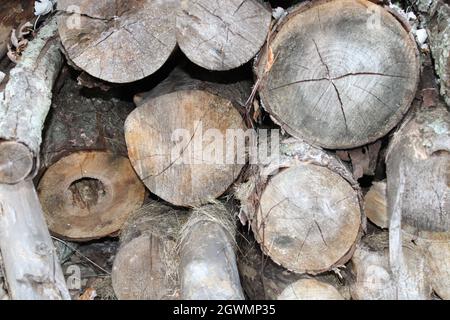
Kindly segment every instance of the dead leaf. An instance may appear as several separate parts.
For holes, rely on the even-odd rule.
[[[83,294],[79,297],[79,300],[94,300],[97,295],[96,290],[92,288],[87,288]]]

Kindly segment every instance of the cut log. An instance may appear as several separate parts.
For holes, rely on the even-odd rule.
[[[301,273],[318,274],[343,265],[350,259],[361,230],[361,224],[364,220],[361,211],[361,196],[358,185],[349,170],[334,156],[298,140],[288,139],[281,142],[279,159],[270,161],[267,165],[255,168],[256,172],[247,182],[239,187],[236,194],[241,201],[243,211],[250,222],[254,234],[264,253],[271,257],[273,261],[294,272]]]
[[[39,156],[39,149],[42,139],[41,132],[51,104],[52,88],[62,64],[62,59],[55,36],[57,30],[56,21],[52,18],[39,32],[35,39],[29,43],[18,64],[10,73],[10,79],[7,84],[4,91],[0,93],[0,183],[15,184],[36,173],[32,170],[37,167],[36,160]]]
[[[132,104],[110,97],[100,98],[83,89],[69,78],[54,99],[52,112],[47,123],[42,151],[42,167],[45,171],[39,181],[38,192],[50,230],[54,233],[66,239],[82,241],[96,239],[113,234],[120,229],[130,214],[141,206],[144,200],[145,188],[135,173],[128,158],[123,130],[124,120],[132,109]]]
[[[415,41],[396,18],[379,6],[364,0],[342,0],[330,1],[324,0],[304,3],[293,9],[273,30],[267,46],[264,46],[255,70],[260,83],[259,91],[264,107],[284,130],[295,137],[304,139],[313,144],[332,149],[350,149],[370,143],[384,136],[397,125],[411,105],[418,83],[420,66]]]
[[[179,233],[188,216],[187,212],[174,209],[156,202],[152,201],[141,208],[129,219],[121,234],[121,245],[114,261],[112,273],[112,282],[116,296],[121,300],[144,300],[179,299],[180,293],[180,286],[178,274],[179,259],[176,250],[176,244]]]
[[[191,0],[182,0],[176,19],[176,35],[178,43],[181,49],[191,61],[204,68],[211,70],[227,70],[239,67],[252,59],[258,52],[266,40],[271,22],[271,9],[261,0],[225,0],[213,2],[206,0],[195,1]]]
[[[236,245],[235,239],[236,227],[234,218],[225,206],[219,203],[206,205],[194,210],[188,221],[182,228],[180,242],[180,264],[181,298],[185,300],[243,300],[244,296],[240,282],[235,253]]]
[[[449,106],[450,106],[450,57],[449,53],[450,41],[450,4],[444,0],[409,0],[414,6],[426,28],[429,38],[429,42],[436,72],[440,79],[440,92]]]
[[[34,16],[33,12],[34,6],[34,0],[24,0],[20,1],[14,0],[3,0],[0,4],[0,11],[2,14],[0,18],[0,59],[6,54],[7,50],[7,44],[10,44],[11,33],[13,29],[19,29],[21,25],[32,19]]]
[[[316,284],[320,288],[325,285],[328,288],[332,287],[332,289],[326,291],[338,292],[340,298],[350,299],[350,293],[348,283],[349,274],[347,274],[345,270],[339,271],[344,275],[340,278],[337,273],[332,272],[312,277],[307,275],[297,274],[289,271],[276,264],[268,257],[263,254],[255,240],[243,236],[239,238],[238,264],[243,288],[250,300],[276,300],[282,297],[283,292],[287,294],[290,291],[297,292],[295,283],[299,281],[313,281],[313,288]],[[318,294],[309,295],[306,300],[325,298],[319,291]],[[298,299],[302,294],[300,292]]]
[[[424,254],[419,247],[410,242],[405,241],[403,244],[404,264],[404,271],[405,277],[397,285],[397,283],[391,271],[389,257],[389,236],[387,232],[383,232],[364,237],[362,242],[358,246],[352,259],[352,264],[356,278],[354,282],[351,286],[351,293],[354,300],[391,300],[395,299],[418,300],[427,300],[431,299],[431,284],[427,277],[428,271]],[[403,295],[399,296],[400,291]]]
[[[240,82],[226,86],[193,80],[176,69],[169,78],[151,92],[135,98],[139,107],[130,114],[125,123],[125,135],[130,159],[134,168],[149,190],[161,198],[177,206],[194,207],[205,203],[222,195],[237,178],[245,162],[245,150],[238,150],[233,136],[229,139],[228,133],[233,132],[241,136],[246,133],[246,127],[243,119],[237,109],[246,101],[250,87],[247,82]]]
[[[430,282],[435,293],[441,298],[445,300],[450,300],[450,241],[433,241],[422,239],[416,239],[414,242],[424,250],[426,256],[429,273],[426,275]]]
[[[59,0],[57,9],[62,12],[58,20],[59,32],[67,56],[74,64],[94,77],[113,83],[127,83],[139,80],[156,72],[168,59],[176,47],[175,28],[175,14],[178,4],[178,0],[159,1],[149,0],[130,0],[111,1]]]
[[[289,286],[282,292],[278,298],[278,300],[345,300],[342,296],[333,286],[319,281],[314,279],[303,279],[296,282]]]
[[[364,199],[364,210],[367,217],[370,221],[379,227],[385,229],[389,227],[389,219],[387,207],[386,190],[386,181],[381,181],[379,182],[374,182]]]
[[[420,102],[417,109],[395,134],[390,144],[387,156],[387,190],[388,208],[391,217],[395,209],[400,210],[402,217],[401,228],[414,236],[426,239],[450,240],[450,188],[450,115],[442,100],[436,107],[420,108]],[[398,195],[400,202],[396,201]],[[401,206],[397,209],[398,202]]]
[[[65,280],[52,242],[43,215],[32,181],[28,180],[14,185],[0,184],[0,247],[8,288],[8,293],[12,299],[29,300],[37,300],[70,299]]]
[[[6,285],[4,272],[4,268],[1,255],[0,253],[0,301],[4,300],[8,300],[10,299],[6,289]]]

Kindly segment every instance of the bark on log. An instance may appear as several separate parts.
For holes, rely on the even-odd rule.
[[[110,235],[120,230],[129,215],[141,206],[144,200],[145,188],[135,173],[128,158],[123,130],[125,119],[132,109],[132,104],[112,97],[98,97],[88,90],[83,90],[74,80],[68,79],[54,99],[53,110],[46,125],[45,137],[42,148],[42,168],[46,170],[39,181],[38,192],[50,230],[61,237],[73,240],[86,241]]]
[[[56,21],[52,18],[39,32],[36,38],[29,43],[18,64],[10,73],[10,79],[5,88],[4,92],[0,92],[0,183],[12,184],[17,183],[34,174],[33,169],[37,167],[36,160],[39,156],[39,148],[42,140],[41,133],[45,119],[50,108],[52,95],[52,87],[61,67],[62,59],[56,39]]]
[[[325,0],[304,3],[295,8],[275,26],[267,45],[263,49],[255,68],[256,74],[260,82],[259,91],[264,107],[281,127],[290,134],[326,148],[335,149],[350,149],[370,143],[385,135],[397,125],[409,108],[414,97],[419,77],[419,68],[418,51],[414,40],[397,19],[381,7],[365,0],[343,0],[329,1]]]
[[[34,17],[33,11],[34,7],[34,0],[23,0],[19,1],[15,0],[3,0],[0,4],[0,12],[2,13],[0,19],[0,59],[6,54],[7,50],[7,44],[9,44],[12,30],[19,28],[21,24],[25,23],[30,20]]]
[[[404,263],[404,271],[405,277],[398,283],[391,271],[389,257],[389,236],[387,232],[380,233],[366,236],[357,247],[351,261],[356,278],[354,282],[351,286],[351,292],[353,299],[360,300],[391,300],[395,299],[418,300],[427,300],[431,299],[431,284],[428,278],[428,270],[425,257],[421,249],[410,241],[404,241],[403,245]]]
[[[10,299],[6,289],[6,285],[4,272],[4,268],[1,255],[0,253],[0,301],[3,300],[8,300]]]
[[[70,299],[63,274],[43,216],[37,195],[32,182],[28,180],[12,185],[0,184],[0,249],[3,261],[9,293],[12,299],[36,300],[45,299]]]
[[[350,299],[350,292],[347,283],[350,276],[343,271],[343,277],[339,278],[337,274],[331,272],[325,274],[312,277],[307,275],[296,274],[285,269],[275,263],[268,257],[264,256],[255,240],[242,237],[239,239],[238,264],[242,285],[246,294],[250,300],[275,300],[280,299],[283,292],[288,293],[289,291],[297,292],[295,288],[297,282],[306,280],[315,282],[306,284],[313,284],[311,288],[316,286],[320,288],[324,285],[328,288],[327,292],[331,291],[334,293],[339,292],[339,299]],[[308,293],[307,300],[325,298],[320,292],[311,292],[314,290],[307,290],[302,293]],[[303,294],[297,294],[297,298],[304,297]],[[295,290],[289,289],[292,285]],[[334,289],[329,289],[330,285]]]
[[[149,190],[161,198],[177,206],[194,207],[205,203],[222,195],[236,179],[245,163],[245,159],[240,161],[239,152],[246,152],[233,147],[234,137],[229,140],[227,134],[230,129],[242,135],[246,129],[244,121],[238,111],[248,97],[250,87],[246,81],[227,85],[217,85],[192,79],[179,70],[175,70],[169,78],[152,91],[135,98],[138,108],[130,114],[125,123],[125,135],[130,159],[136,171]]]
[[[450,193],[449,189],[450,181],[450,114],[441,100],[436,107],[423,108],[418,100],[417,109],[395,134],[391,142],[387,156],[387,187],[388,209],[392,217],[394,210],[400,210],[402,218],[401,225],[402,229],[415,236],[427,239],[450,240]]]
[[[180,249],[180,264],[181,298],[187,300],[245,300],[240,282],[235,253],[236,246],[235,233],[235,221],[232,215],[223,204],[215,203],[195,209],[181,232]]]
[[[349,260],[353,252],[361,230],[361,224],[365,225],[361,209],[362,202],[359,187],[348,168],[334,156],[298,140],[290,139],[281,142],[279,159],[272,159],[265,165],[255,169],[255,173],[250,177],[249,181],[238,188],[236,195],[241,201],[243,213],[250,222],[254,234],[264,253],[271,257],[273,261],[294,272],[301,273],[318,274],[343,265]]]
[[[180,293],[180,286],[178,274],[178,268],[179,260],[176,248],[177,239],[180,231],[188,216],[187,212],[174,209],[156,202],[152,201],[141,208],[129,219],[121,234],[121,245],[114,262],[112,273],[112,284],[117,297],[121,300],[127,300],[131,299],[142,300],[179,299]]]
[[[58,20],[60,36],[68,58],[78,67],[93,76],[112,83],[127,83],[139,80],[156,72],[168,59],[176,47],[175,28],[175,12],[178,6],[178,0],[157,1],[149,0],[92,1],[82,0],[59,0],[58,9],[61,13]]]
[[[364,211],[368,219],[373,223],[379,227],[385,229],[389,227],[389,219],[387,207],[386,190],[387,186],[385,181],[381,181],[377,182],[374,182],[364,199]]]
[[[449,53],[450,49],[450,4],[442,0],[409,0],[416,8],[422,21],[425,25],[429,38],[430,47],[434,62],[436,72],[440,79],[440,92],[449,106],[450,106],[450,57]]]
[[[252,59],[258,52],[264,43],[270,28],[272,14],[269,7],[259,0],[225,0],[213,2],[206,0],[195,1],[191,0],[181,0],[181,7],[178,11],[176,22],[176,35],[178,43],[181,49],[191,61],[204,68],[211,70],[228,70],[239,67]]]

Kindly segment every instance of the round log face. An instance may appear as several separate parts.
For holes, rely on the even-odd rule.
[[[69,59],[77,66],[93,76],[112,83],[126,83],[139,80],[152,74],[164,64],[176,47],[175,30],[175,16],[174,12],[177,5],[177,0],[162,1],[144,0],[95,1],[81,0],[72,1],[64,0],[58,2],[58,7],[63,13],[58,20],[60,37]]]
[[[227,131],[231,129],[245,131],[246,129],[242,118],[230,101],[204,91],[191,90],[175,92],[149,100],[130,114],[125,123],[125,136],[131,162],[136,171],[150,191],[165,200],[177,206],[193,207],[207,202],[216,198],[226,191],[239,175],[243,165],[236,160],[228,163],[227,156],[236,155],[238,151],[236,147],[235,140],[227,138]]]
[[[277,300],[345,300],[343,296],[339,292],[336,288],[329,284],[313,279],[302,279],[288,286],[279,296]]]
[[[176,35],[179,46],[189,59],[198,65],[210,70],[227,70],[239,67],[254,57],[260,49],[265,41],[268,33],[271,21],[271,12],[261,3],[257,0],[225,0],[215,1],[203,0],[197,1],[181,0],[181,8],[178,12],[176,22]]]
[[[105,237],[118,231],[132,212],[141,206],[144,199],[145,189],[133,170],[127,158],[104,152],[77,152],[63,158],[50,167],[45,173],[40,181],[38,188],[39,195],[50,231],[65,238],[84,241]]]
[[[323,167],[308,164],[286,169],[271,179],[262,194],[253,229],[254,233],[264,252],[271,257],[273,261],[294,272],[316,274],[326,271],[338,265],[342,265],[349,259],[348,254],[353,249],[359,233],[361,220],[361,215],[356,192],[343,178]]]
[[[340,0],[336,1],[320,1],[300,7],[285,18],[270,41],[270,51],[264,50],[257,66],[258,77],[262,79],[260,93],[266,109],[279,124],[290,134],[326,148],[335,149],[349,149],[370,143],[385,135],[399,122],[410,106],[418,84],[419,68],[418,54],[415,42],[394,17],[382,8],[364,0]]]
[[[24,145],[20,143],[14,142],[0,142],[0,183],[13,184],[17,183],[21,181],[27,177],[31,172],[33,168],[34,164],[34,158],[32,152]]]

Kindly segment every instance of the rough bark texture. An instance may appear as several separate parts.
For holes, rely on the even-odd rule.
[[[359,243],[351,261],[356,278],[354,282],[351,286],[351,292],[353,299],[360,300],[393,300],[397,299],[414,300],[427,300],[431,299],[431,286],[428,276],[428,268],[426,264],[426,260],[420,248],[413,243],[406,240],[402,244],[404,263],[402,267],[403,276],[397,281],[391,269],[389,258],[389,236],[387,232],[384,232],[364,237],[360,244]]]
[[[227,85],[219,85],[193,80],[179,70],[175,70],[169,78],[150,93],[141,95],[135,98],[139,107],[129,115],[125,124],[125,135],[130,159],[137,173],[151,192],[174,205],[190,207],[201,205],[223,194],[238,176],[245,162],[233,161],[240,150],[233,147],[234,139],[227,139],[227,130],[233,129],[243,133],[246,129],[245,123],[238,110],[246,100],[246,93],[249,88],[248,82],[239,82]]]
[[[240,282],[235,253],[235,222],[230,212],[220,203],[206,205],[195,210],[181,232],[180,247],[180,264],[181,298],[188,300],[243,300],[244,296]]]
[[[37,195],[32,182],[28,180],[14,185],[8,185],[0,184],[0,248],[8,286],[9,293],[12,299],[23,299],[27,300],[44,299],[70,299],[65,280],[52,242],[46,225],[43,216]]]
[[[253,232],[264,253],[271,257],[273,261],[292,271],[300,273],[318,274],[343,265],[350,259],[361,230],[361,224],[364,220],[361,209],[361,199],[358,185],[345,165],[332,155],[296,139],[289,139],[281,142],[279,159],[273,158],[264,166],[255,169],[255,174],[250,177],[249,181],[239,187],[235,195],[241,200],[244,216],[250,221]],[[317,255],[318,250],[321,254]]]
[[[18,29],[24,23],[30,20],[34,17],[33,11],[34,7],[34,0],[23,0],[19,1],[15,0],[3,0],[0,4],[0,12],[2,13],[0,19],[0,59],[6,54],[7,50],[7,46],[10,42],[11,33],[13,29]]]
[[[436,72],[440,79],[440,92],[449,106],[450,106],[450,26],[450,7],[449,3],[443,0],[410,0],[418,12],[421,19],[425,24],[429,38],[429,42],[434,62]]]
[[[176,250],[176,244],[179,233],[188,216],[187,212],[174,209],[153,201],[146,204],[129,219],[121,234],[121,245],[115,259],[112,272],[112,282],[117,298],[123,300],[135,299],[139,300],[156,299],[180,299],[180,286],[178,274],[178,267],[179,259]]]
[[[338,0],[336,1],[317,1],[304,3],[293,9],[275,26],[267,46],[264,46],[256,66],[256,73],[260,82],[259,91],[264,107],[278,124],[291,135],[330,149],[350,149],[370,143],[385,135],[397,125],[411,105],[419,78],[419,67],[418,52],[414,40],[397,19],[381,7],[365,0]]]
[[[28,150],[24,151],[22,146],[17,146],[13,149],[18,151],[19,158],[0,156],[0,183],[16,183],[32,174],[33,165],[29,164],[39,157],[39,149],[42,139],[41,134],[45,119],[50,108],[52,95],[52,87],[61,67],[62,59],[55,36],[57,29],[55,20],[51,19],[39,32],[36,38],[29,43],[18,64],[10,73],[10,78],[4,91],[0,93],[0,139],[27,146]]]
[[[77,66],[93,76],[109,82],[118,83],[128,83],[147,77],[156,71],[165,63],[176,47],[175,30],[175,14],[178,4],[178,0],[159,1],[149,0],[90,1],[84,0],[60,0],[57,7],[61,14],[58,20],[60,36],[68,58]]]
[[[416,236],[432,239],[450,239],[450,199],[449,195],[450,163],[450,115],[444,104],[440,101],[436,107],[422,108],[418,100],[417,109],[393,137],[387,157],[387,186],[388,208],[391,217],[396,209],[400,210],[402,219],[401,228]]]
[[[55,95],[52,112],[47,123],[42,151],[42,169],[46,169],[39,182],[38,191],[50,230],[60,236],[74,240],[89,240],[110,235],[118,231],[131,213],[143,204],[145,188],[135,173],[128,159],[123,129],[125,119],[132,109],[132,104],[110,97],[98,97],[91,91],[82,89],[75,81],[68,78],[59,92]]]
[[[243,288],[248,298],[252,300],[274,300],[279,299],[280,295],[290,286],[300,280],[311,279],[327,285],[331,285],[334,289],[338,291],[340,296],[350,300],[350,293],[348,285],[350,275],[343,270],[339,272],[342,276],[332,272],[313,277],[306,275],[297,274],[289,271],[276,264],[268,257],[263,254],[255,240],[242,236],[239,240],[239,245],[238,264]],[[314,296],[309,296],[310,299],[314,298]]]
[[[215,1],[202,0],[198,1],[190,0],[181,0],[181,7],[178,11],[176,22],[176,35],[179,46],[191,61],[209,70],[227,70],[239,67],[254,57],[265,42],[271,22],[271,10],[261,0],[227,0]]]
[[[381,181],[379,182],[374,182],[364,199],[364,210],[367,217],[370,221],[379,227],[384,229],[389,227],[389,219],[387,207],[386,190],[386,181]]]

